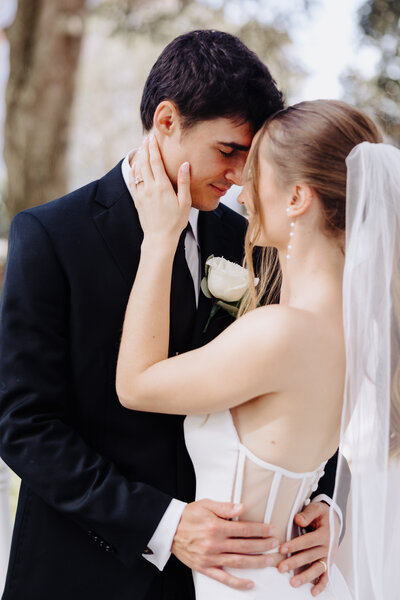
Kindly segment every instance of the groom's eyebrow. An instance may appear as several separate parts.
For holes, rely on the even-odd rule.
[[[218,144],[231,148],[233,150],[235,150],[247,152],[250,150],[250,146],[247,146],[239,144],[235,142],[227,142],[219,141]]]

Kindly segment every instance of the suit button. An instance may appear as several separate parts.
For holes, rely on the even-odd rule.
[[[144,555],[152,555],[154,554],[152,550],[149,548],[147,546],[143,552]]]

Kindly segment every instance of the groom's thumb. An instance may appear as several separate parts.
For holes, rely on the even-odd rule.
[[[180,167],[178,174],[178,199],[180,205],[187,205],[191,206],[190,183],[190,166],[189,162],[184,162]]]
[[[244,504],[237,504],[225,502],[219,502],[208,500],[207,503],[207,508],[220,518],[228,519],[232,519],[239,516],[243,512],[245,507]]]

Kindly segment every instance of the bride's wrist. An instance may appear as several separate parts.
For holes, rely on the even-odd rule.
[[[166,257],[170,256],[174,256],[176,251],[179,240],[178,236],[163,234],[145,234],[141,246],[141,252],[147,252],[147,251],[153,255],[156,253],[162,255]]]

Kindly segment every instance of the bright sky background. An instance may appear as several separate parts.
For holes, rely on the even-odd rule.
[[[309,75],[308,79],[293,99],[294,101],[315,99],[320,97],[329,98],[340,98],[342,91],[339,78],[347,66],[356,67],[368,78],[373,75],[375,65],[379,57],[376,49],[371,47],[365,47],[361,50],[359,45],[360,33],[357,26],[357,9],[363,4],[365,0],[319,0],[312,12],[312,20],[292,29],[291,34],[294,41],[296,54],[304,64]]]

